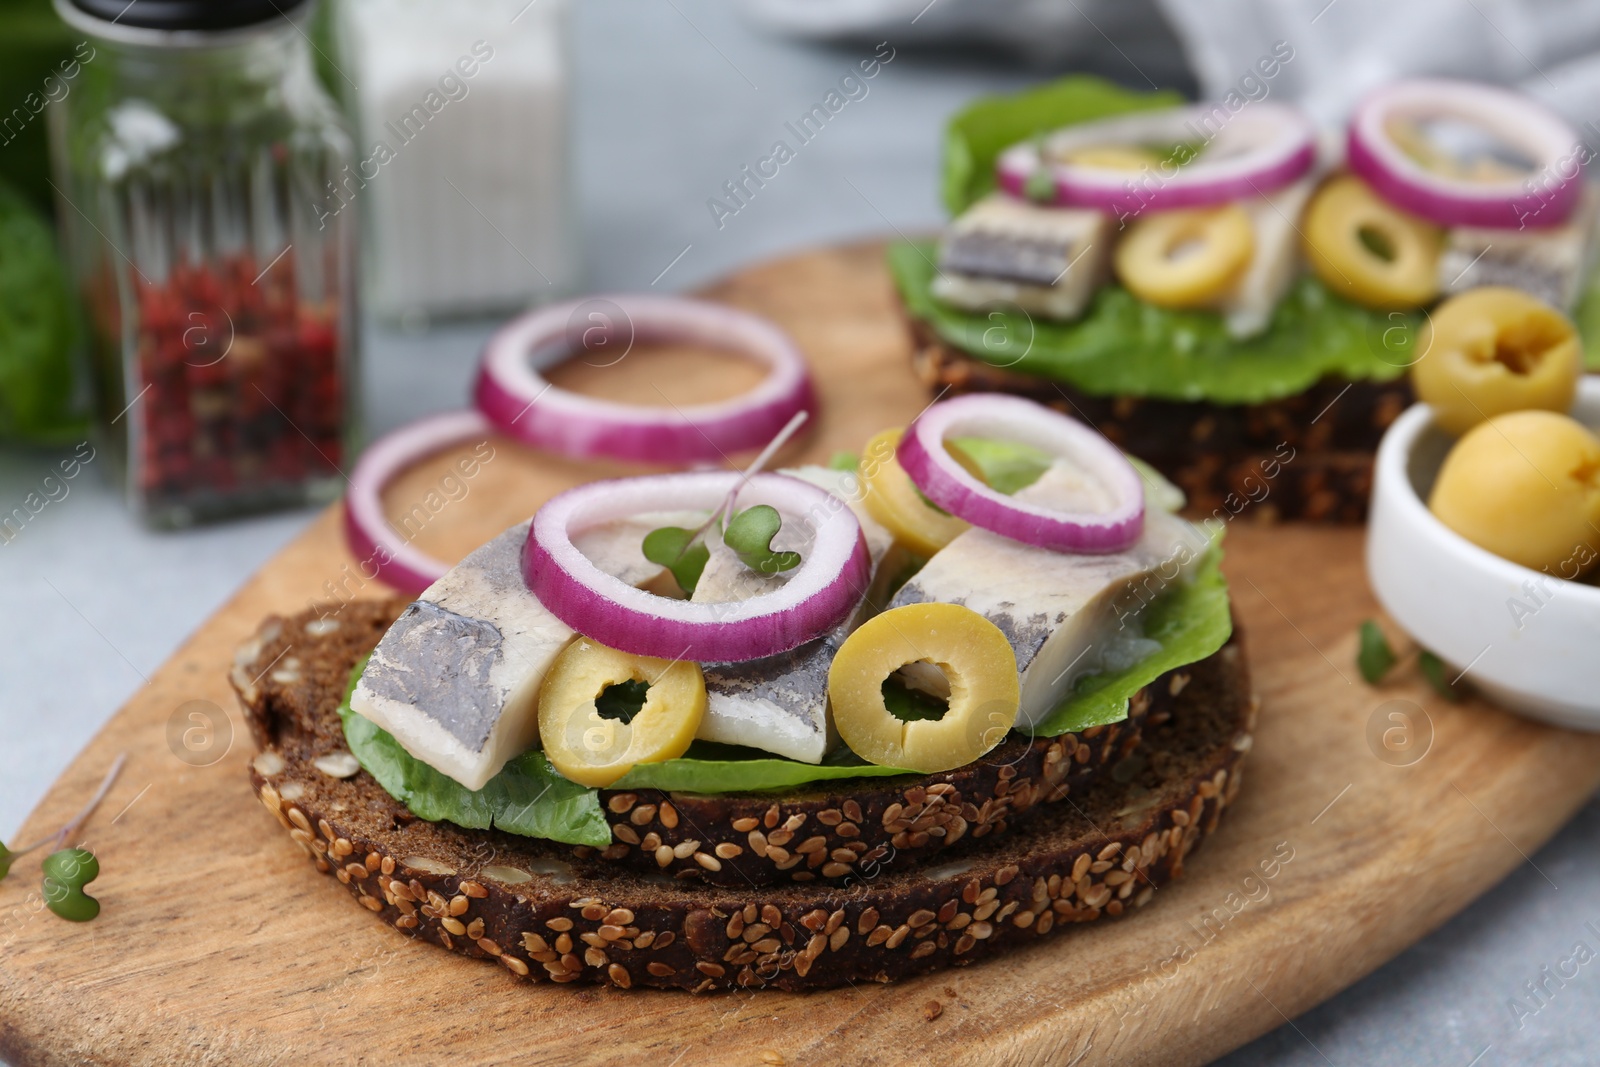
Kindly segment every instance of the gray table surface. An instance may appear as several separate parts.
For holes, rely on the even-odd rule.
[[[782,124],[808,108],[872,46],[807,47],[763,37],[716,0],[582,0],[576,13],[575,145],[579,212],[590,288],[686,290],[754,260],[811,244],[934,227],[943,220],[935,192],[938,129],[944,117],[976,93],[1020,87],[1040,75],[1012,64],[900,50],[863,99],[852,103],[740,213],[717,230],[704,201],[782,133]],[[131,521],[112,489],[92,469],[0,552],[0,831],[7,836],[92,733],[241,582],[307,524],[307,511],[175,533],[148,533]],[[1600,918],[1600,807],[1591,802],[1556,839],[1465,912],[1357,985],[1222,1060],[1227,1064],[1422,1064],[1458,1067],[1519,1063],[1600,1063],[1600,964],[1583,967],[1534,1015],[1514,1016],[1509,1003],[1582,942],[1600,951],[1585,923]],[[368,426],[376,432],[463,401],[485,324],[467,324],[418,333],[370,331],[366,349]],[[38,484],[56,456],[0,452],[0,503],[7,510]],[[1181,83],[1181,69],[1156,75]]]

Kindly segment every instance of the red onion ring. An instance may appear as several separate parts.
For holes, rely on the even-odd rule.
[[[620,294],[553,305],[519,317],[500,329],[487,343],[475,390],[475,403],[501,431],[526,443],[575,458],[601,457],[666,465],[724,461],[726,454],[762,446],[800,409],[815,413],[817,403],[808,367],[794,342],[769,320],[722,305],[667,296]],[[752,391],[726,401],[666,408],[625,404],[576,394],[553,386],[534,366],[535,360],[545,365],[573,354],[573,316],[585,305],[601,300],[620,310],[635,340],[697,343],[742,354],[768,366],[771,371]],[[619,324],[608,320],[600,329],[615,331]]]
[[[1066,127],[1046,136],[1042,143],[1027,141],[1006,149],[996,162],[999,187],[1016,196],[1027,197],[1030,178],[1043,166],[1048,166],[1054,182],[1054,204],[1093,209],[1129,218],[1145,211],[1223,204],[1270,192],[1295,181],[1311,169],[1316,159],[1316,131],[1310,120],[1295,108],[1271,103],[1253,103],[1218,125],[1215,112],[1223,106],[1199,104],[1152,112],[1138,113]],[[1185,143],[1198,140],[1207,144],[1202,154],[1169,175],[1156,167],[1136,175],[1121,169],[1045,161],[1079,148],[1108,144]]]
[[[1356,109],[1348,131],[1348,162],[1351,170],[1368,182],[1381,197],[1400,209],[1441,224],[1510,228],[1555,226],[1565,221],[1577,207],[1582,189],[1580,139],[1562,119],[1531,98],[1500,87],[1442,79],[1414,79],[1395,83],[1370,93]],[[1474,182],[1435,173],[1402,151],[1391,139],[1387,125],[1396,117],[1451,118],[1476,125],[1530,156],[1537,168],[1533,176],[1497,182]]]
[[[921,491],[937,505],[972,524],[1018,541],[1056,551],[1104,554],[1119,551],[1137,542],[1143,533],[1144,485],[1133,465],[1114,445],[1084,424],[1029,400],[997,394],[973,394],[938,403],[923,412],[903,436],[895,457]],[[995,438],[1027,444],[1053,455],[1072,456],[1114,496],[1116,504],[1106,512],[1069,513],[1024,502],[991,489],[961,466],[943,445],[946,438],[953,435]]]
[[[358,561],[363,578],[376,577],[398,590],[416,597],[446,573],[450,566],[411,545],[390,525],[383,509],[382,491],[394,477],[417,462],[450,447],[474,440],[487,440],[498,432],[480,412],[467,410],[426,417],[402,427],[377,440],[366,449],[350,475],[345,502],[344,527],[348,547]],[[369,564],[375,573],[365,574]]]
[[[734,471],[680,473],[594,482],[555,496],[535,514],[522,556],[526,585],[549,611],[579,633],[609,646],[639,655],[704,662],[725,662],[755,659],[787,651],[829,632],[856,608],[870,580],[870,559],[861,527],[848,505],[821,489],[789,476],[766,473],[754,475],[738,489],[740,507],[768,503],[791,520],[801,516],[816,530],[812,546],[788,581],[780,589],[741,601],[697,603],[653,595],[600,570],[573,545],[572,535],[594,525],[653,511],[716,508],[744,476]]]

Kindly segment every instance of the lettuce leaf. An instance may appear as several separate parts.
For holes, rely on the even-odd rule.
[[[1591,372],[1600,372],[1600,270],[1593,270],[1589,275],[1578,300],[1578,305],[1573,314],[1574,321],[1583,340],[1586,368]]]
[[[1220,570],[1222,555],[1219,538],[1205,551],[1191,582],[1178,582],[1155,597],[1139,616],[1144,636],[1159,643],[1162,648],[1127,668],[1085,676],[1078,681],[1072,694],[1033,730],[1036,736],[1052,736],[1125,720],[1131,696],[1164,673],[1208,657],[1222,647],[1233,631],[1227,584]]]
[[[1184,103],[1182,95],[1171,91],[1148,93],[1128,91],[1098,77],[1074,75],[1020,93],[979,98],[954,116],[947,125],[943,142],[942,198],[947,209],[953,216],[995,188],[994,163],[999,154],[1010,145],[1067,125],[1138,111],[1172,107]]]
[[[1080,320],[1066,323],[1034,318],[1004,306],[972,313],[943,304],[931,294],[937,245],[931,241],[897,243],[888,250],[889,267],[910,315],[927,324],[942,341],[980,360],[1004,368],[1057,380],[1093,395],[1125,395],[1231,404],[1252,404],[1300,393],[1325,376],[1386,381],[1402,376],[1422,315],[1372,312],[1337,297],[1312,275],[1300,278],[1281,302],[1266,333],[1241,341],[1230,337],[1219,314],[1201,311],[1171,311],[1142,303],[1117,284],[1101,288]]]
[[[702,793],[739,793],[786,789],[821,781],[914,775],[919,772],[867,763],[847,750],[831,755],[825,763],[813,765],[738,746],[696,742],[684,757],[652,764],[638,764],[615,784],[614,788],[652,788],[671,791]]]
[[[519,835],[600,847],[611,843],[611,835],[600,806],[599,791],[564,779],[537,748],[515,757],[479,791],[473,792],[408,754],[390,734],[350,709],[349,698],[365,665],[365,657],[354,668],[339,712],[350,751],[379,784],[420,818],[482,829],[492,827]],[[1226,584],[1220,573],[1220,546],[1211,546],[1192,584],[1178,583],[1153,600],[1141,615],[1145,636],[1160,643],[1160,650],[1125,670],[1088,676],[1079,682],[1073,694],[1033,731],[1037,736],[1052,736],[1125,720],[1131,695],[1166,671],[1206,657],[1220,648],[1232,631]],[[635,767],[613,787],[709,794],[789,790],[816,782],[912,775],[917,772],[869,764],[843,750],[816,766],[741,747],[696,741],[684,757]]]

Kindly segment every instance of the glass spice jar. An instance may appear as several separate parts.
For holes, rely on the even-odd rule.
[[[310,3],[296,0],[55,0],[60,15],[91,38],[97,55],[85,64],[81,84],[52,111],[52,140],[63,234],[90,320],[99,425],[120,466],[130,504],[150,525],[169,526],[337,498],[355,426],[357,326],[354,213],[331,217],[320,208],[327,186],[354,156],[339,112],[314,75],[305,25]]]

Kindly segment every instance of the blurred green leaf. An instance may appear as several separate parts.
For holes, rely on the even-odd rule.
[[[1397,657],[1383,633],[1374,621],[1369,619],[1364,621],[1360,626],[1357,665],[1364,680],[1371,685],[1376,685],[1397,662]]]

